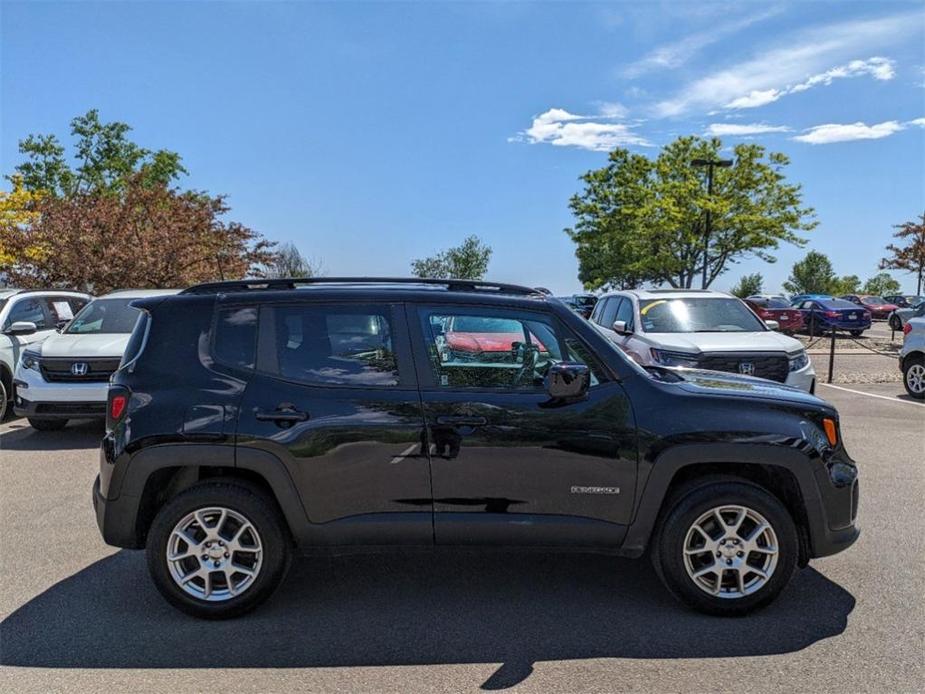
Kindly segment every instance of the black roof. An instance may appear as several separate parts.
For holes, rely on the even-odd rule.
[[[442,290],[452,292],[469,292],[519,296],[544,297],[543,291],[523,286],[479,280],[373,277],[319,277],[311,278],[252,279],[204,283],[187,288],[181,294],[221,294],[241,292],[302,290],[315,287],[329,289],[374,289],[380,291],[392,289],[419,290]]]

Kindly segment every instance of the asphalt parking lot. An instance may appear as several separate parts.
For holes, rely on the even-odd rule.
[[[801,572],[774,605],[750,617],[728,621],[687,611],[664,593],[647,562],[588,555],[514,555],[506,552],[368,556],[297,561],[282,589],[261,610],[241,620],[218,623],[195,621],[167,607],[148,580],[142,553],[107,548],[98,537],[90,501],[90,485],[96,473],[99,425],[78,422],[62,432],[38,433],[20,419],[0,425],[0,675],[1,691],[204,691],[218,688],[231,692],[308,691],[415,691],[448,692],[508,689],[520,692],[636,691],[714,691],[909,692],[925,690],[925,515],[925,407],[905,397],[898,382],[872,385],[820,386],[819,394],[839,407],[847,447],[862,469],[861,538],[847,553],[817,561]]]

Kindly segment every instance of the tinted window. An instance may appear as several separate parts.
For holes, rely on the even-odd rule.
[[[620,298],[618,297],[611,297],[603,300],[604,306],[600,315],[599,325],[611,329],[616,318],[616,314]]]
[[[102,333],[113,334],[127,334],[132,332],[138,317],[139,311],[129,306],[130,302],[134,300],[129,298],[97,299],[92,301],[77,314],[68,326],[65,332],[72,334]]]
[[[624,321],[629,328],[634,328],[634,317],[633,304],[631,300],[626,298],[622,298],[618,306],[615,319],[616,320]]]
[[[44,307],[44,300],[39,298],[23,298],[13,304],[9,314],[8,318],[3,327],[6,329],[16,322],[33,322],[36,326],[37,330],[44,330],[53,326],[49,326]]]
[[[148,314],[144,312],[139,312],[140,314],[124,351],[120,364],[120,368],[129,363],[138,357],[143,347],[148,325],[150,319]]]
[[[232,366],[249,370],[254,368],[257,327],[257,309],[253,307],[233,307],[223,309],[218,312],[213,343],[213,350],[216,361]]]
[[[331,385],[390,386],[399,385],[398,368],[393,346],[391,310],[386,306],[334,306],[296,305],[267,308],[260,321],[261,345],[269,344],[268,364],[261,363],[261,368],[288,379],[314,384]]]
[[[790,304],[782,299],[774,298],[766,300],[765,306],[769,308],[784,309],[790,308]]]
[[[747,306],[737,299],[680,298],[678,299],[657,299],[640,302],[640,317],[643,328],[646,332],[659,333],[711,332],[749,332],[765,330],[765,326]]]

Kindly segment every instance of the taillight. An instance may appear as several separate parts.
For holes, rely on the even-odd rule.
[[[110,386],[108,394],[106,424],[109,431],[124,418],[127,412],[130,395],[130,392],[124,386]]]
[[[127,397],[122,394],[114,396],[110,401],[109,408],[109,416],[114,420],[119,420],[124,412],[127,402]]]
[[[838,318],[840,314],[836,311],[827,311],[823,314],[827,317],[832,318]]]
[[[770,319],[771,317],[771,313],[765,309],[761,309],[759,312],[760,317],[764,319]]]
[[[907,335],[911,332],[912,328],[912,327],[911,323],[906,323],[903,327],[903,335]]]

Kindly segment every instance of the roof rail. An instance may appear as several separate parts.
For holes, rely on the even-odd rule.
[[[450,291],[492,292],[505,294],[526,295],[537,295],[542,292],[524,286],[478,280],[420,278],[370,277],[310,277],[312,278],[247,279],[204,283],[192,286],[179,293],[184,294],[198,294],[221,293],[260,290],[283,290],[296,289],[301,286],[322,285],[363,285],[386,284],[441,286]]]

